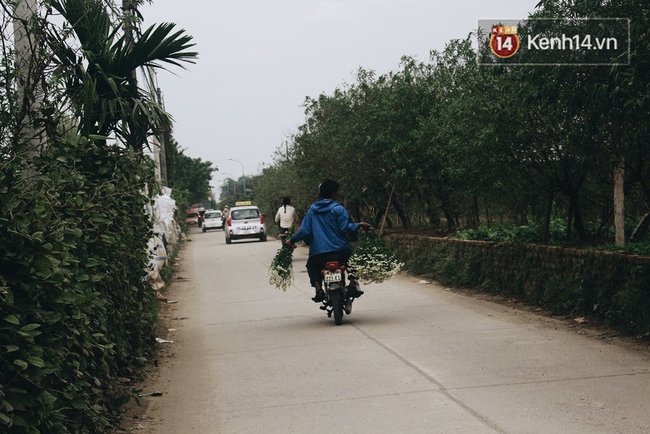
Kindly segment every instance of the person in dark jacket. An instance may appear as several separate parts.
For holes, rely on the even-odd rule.
[[[360,228],[368,229],[371,225],[365,222],[357,223],[352,222],[348,213],[344,206],[336,200],[338,196],[339,184],[332,180],[325,180],[318,187],[319,200],[312,204],[301,224],[300,230],[284,243],[287,247],[292,248],[299,240],[309,240],[309,258],[306,265],[311,284],[316,290],[316,295],[311,299],[317,303],[327,298],[322,288],[322,272],[328,257],[337,256],[344,265],[352,253],[352,248],[348,237],[357,235]],[[349,295],[353,297],[362,295],[364,293],[358,289],[358,285],[352,285]]]

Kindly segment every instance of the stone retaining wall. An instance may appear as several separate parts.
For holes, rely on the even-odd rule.
[[[445,285],[472,288],[487,292],[515,296],[558,314],[595,315],[602,318],[612,325],[629,332],[644,334],[650,332],[650,257],[613,252],[605,252],[529,244],[455,240],[412,235],[390,234],[383,239],[405,265],[406,270],[438,281]]]

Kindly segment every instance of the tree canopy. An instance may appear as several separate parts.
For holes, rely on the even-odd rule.
[[[304,205],[313,200],[313,188],[326,177],[338,180],[342,185],[342,199],[355,217],[379,221],[388,205],[390,221],[406,229],[416,226],[444,231],[502,223],[539,227],[541,242],[547,242],[551,221],[563,221],[565,241],[613,238],[614,225],[614,187],[617,169],[624,169],[625,219],[628,235],[649,209],[648,132],[647,114],[650,90],[648,31],[650,27],[650,7],[637,1],[543,0],[529,19],[549,17],[617,17],[630,18],[630,64],[525,66],[512,64],[478,65],[474,36],[448,42],[443,52],[432,51],[428,62],[405,57],[397,70],[380,75],[360,67],[353,82],[305,100],[305,121],[290,138],[273,167],[262,174],[259,185],[275,185],[283,178],[282,188],[257,190],[259,202],[276,203],[287,193]]]

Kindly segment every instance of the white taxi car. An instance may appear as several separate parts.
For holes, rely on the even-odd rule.
[[[210,229],[223,229],[222,211],[217,210],[207,210],[203,216],[203,220],[202,231],[205,232]]]
[[[231,208],[224,228],[225,236],[225,240],[227,244],[231,244],[232,240],[252,238],[256,238],[262,241],[267,241],[267,236],[265,222],[265,218],[258,207],[252,206],[238,206]]]

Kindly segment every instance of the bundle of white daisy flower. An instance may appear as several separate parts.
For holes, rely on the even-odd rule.
[[[269,283],[285,291],[294,283],[292,259],[292,249],[282,246],[277,252],[266,274],[269,279]]]
[[[399,262],[394,254],[385,244],[375,230],[371,228],[363,239],[359,243],[356,247],[354,252],[348,261],[348,266],[350,273],[365,283],[380,283],[389,279],[399,272],[403,264]]]

